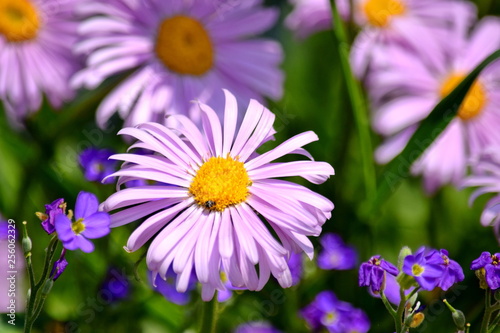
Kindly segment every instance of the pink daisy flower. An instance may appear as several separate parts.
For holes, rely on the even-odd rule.
[[[102,204],[105,211],[118,211],[111,215],[111,227],[117,227],[147,217],[130,236],[126,247],[127,251],[135,251],[153,238],[147,254],[147,265],[152,272],[165,278],[170,266],[177,275],[176,288],[180,293],[186,290],[193,269],[202,286],[202,299],[211,300],[215,290],[226,290],[221,271],[234,287],[260,290],[272,274],[284,288],[292,285],[292,277],[287,261],[292,252],[305,252],[311,259],[315,250],[307,236],[318,236],[325,221],[330,218],[333,205],[328,199],[304,187],[291,182],[273,178],[299,176],[315,184],[323,183],[335,172],[328,163],[314,161],[309,153],[301,147],[318,139],[312,131],[299,134],[260,156],[254,151],[273,137],[274,114],[255,100],[250,101],[241,126],[237,126],[237,102],[232,94],[225,90],[226,102],[222,125],[214,109],[205,104],[198,104],[202,116],[203,133],[184,115],[171,115],[180,125],[176,131],[157,123],[145,123],[133,128],[122,129],[119,134],[132,136],[138,140],[131,148],[143,148],[154,151],[155,155],[118,154],[111,157],[125,162],[123,168],[110,176],[119,176],[117,186],[134,179],[151,180],[171,185],[142,186],[118,190]],[[277,163],[270,162],[288,154],[301,154],[312,160]]]
[[[69,86],[69,78],[79,67],[79,62],[72,53],[71,48],[76,40],[77,32],[77,27],[73,12],[75,0],[1,0],[0,5],[0,98],[3,102],[9,118],[16,123],[41,107],[44,93],[52,105],[57,108],[74,97],[74,92]]]
[[[83,39],[76,47],[76,52],[88,55],[86,68],[76,74],[72,81],[74,87],[94,88],[107,78],[115,74],[131,71],[130,75],[103,100],[97,111],[97,122],[102,128],[113,113],[118,112],[121,118],[126,119],[125,126],[131,126],[149,121],[162,122],[165,114],[186,114],[198,124],[201,115],[198,108],[189,101],[195,99],[223,107],[221,88],[229,88],[240,98],[262,100],[263,95],[278,100],[282,95],[283,73],[278,67],[283,57],[280,45],[268,39],[250,37],[268,30],[278,19],[278,10],[262,8],[260,0],[242,1],[233,6],[220,6],[209,0],[172,0],[168,4],[160,0],[145,0],[141,1],[121,0],[100,1],[90,0],[79,6],[81,14],[90,16],[79,27]]]
[[[294,10],[287,16],[285,23],[287,27],[294,31],[299,38],[305,38],[314,33],[324,30],[328,30],[332,28],[332,13],[329,0],[292,0],[290,1],[294,6]],[[342,18],[346,20],[349,18],[349,0],[336,0],[337,5],[337,9]]]
[[[462,184],[465,187],[479,187],[472,194],[469,200],[470,204],[483,194],[492,193],[497,194],[487,202],[480,219],[481,224],[486,227],[492,225],[497,238],[500,242],[500,146],[495,146],[485,149],[483,153],[478,160],[473,162],[474,174],[466,178]]]
[[[449,57],[437,66],[431,65],[417,55],[397,47],[387,47],[384,67],[373,74],[370,90],[374,103],[373,127],[377,132],[389,138],[376,152],[376,159],[385,164],[402,150],[422,119],[426,118],[435,105],[455,88],[468,73],[490,54],[500,47],[500,20],[496,18],[485,18],[479,23],[471,34],[454,40],[453,57]],[[425,190],[432,192],[447,182],[458,185],[465,175],[468,159],[477,157],[485,146],[500,145],[500,88],[497,83],[500,78],[500,67],[494,64],[485,69],[476,81],[460,107],[458,114],[418,161],[412,166],[412,174],[423,174]]]
[[[351,53],[351,65],[357,77],[365,77],[367,70],[378,66],[373,57],[380,45],[396,44],[416,52],[423,58],[435,65],[443,63],[445,54],[438,50],[445,49],[454,50],[455,36],[460,36],[470,27],[476,16],[476,6],[467,1],[457,0],[354,0],[354,11],[353,15],[355,23],[363,28],[354,41]]]

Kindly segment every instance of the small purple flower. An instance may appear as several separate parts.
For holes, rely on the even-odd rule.
[[[109,160],[109,157],[115,153],[113,150],[107,149],[87,148],[80,153],[79,160],[80,164],[83,169],[85,178],[90,181],[95,181],[100,182],[106,177],[116,171],[117,162],[114,160]],[[112,183],[114,179],[108,178],[102,183]]]
[[[9,229],[8,225],[9,226],[8,222],[4,220],[0,220],[0,241],[2,240],[6,240],[8,239]],[[16,230],[17,229],[13,229],[15,233]]]
[[[64,248],[59,259],[55,261],[50,274],[50,278],[54,281],[56,281],[61,274],[63,273],[66,268],[68,264],[68,262],[65,257],[66,248],[65,250]]]
[[[59,198],[54,201],[50,204],[45,204],[45,215],[37,212],[37,214],[42,220],[41,224],[43,228],[48,234],[51,234],[56,230],[54,225],[55,221],[55,217],[60,214],[65,214],[66,207],[66,203],[65,203],[63,198]]]
[[[128,297],[130,293],[130,283],[127,278],[125,274],[121,274],[119,270],[115,268],[110,268],[107,273],[103,283],[100,288],[102,293],[106,294],[108,303],[114,303],[124,299]]]
[[[73,222],[65,214],[60,214],[55,217],[55,228],[59,239],[67,250],[73,250],[80,249],[84,252],[88,253],[94,251],[94,244],[87,239],[93,239],[102,237],[110,233],[110,218],[107,213],[98,211],[99,202],[94,194],[82,191],[78,195],[75,207],[75,221]]]
[[[235,333],[281,333],[281,331],[276,329],[269,324],[265,322],[259,322],[255,321],[257,322],[250,322],[239,325],[234,332]]]
[[[369,286],[372,293],[377,294],[385,288],[386,272],[394,276],[397,276],[399,272],[398,268],[391,263],[386,261],[383,258],[382,260],[380,254],[375,256],[371,257],[369,261],[361,264],[359,271],[359,286]]]
[[[470,270],[478,270],[484,272],[480,275],[484,276],[485,281],[487,285],[490,289],[495,290],[500,288],[500,265],[499,267],[500,259],[500,253],[496,253],[492,256],[490,252],[483,252],[478,259],[475,259],[471,264]]]
[[[352,333],[365,333],[369,331],[370,327],[370,322],[368,317],[364,311],[356,308],[352,308],[348,313],[347,318],[345,322],[345,328],[343,332]]]
[[[320,240],[323,250],[318,257],[318,265],[321,269],[328,270],[334,269],[339,270],[345,270],[352,269],[355,267],[357,259],[357,253],[354,247],[345,244],[339,235],[331,233],[326,233]]]
[[[176,304],[181,305],[185,305],[189,303],[190,299],[190,293],[196,286],[196,282],[197,282],[195,274],[193,273],[189,276],[186,288],[184,288],[182,292],[176,290],[176,284],[177,274],[172,270],[174,269],[170,267],[166,274],[166,278],[165,280],[160,277],[160,275],[153,276],[152,272],[148,270],[148,276],[150,283],[153,287],[153,289],[161,294],[169,301]]]
[[[438,282],[437,286],[446,291],[454,284],[464,280],[464,275],[463,271],[461,267],[456,261],[452,260],[448,257],[448,251],[444,249],[439,250],[441,251],[434,250],[426,257],[427,263],[439,265],[443,268],[442,274]]]
[[[299,283],[301,279],[303,272],[302,253],[294,253],[296,252],[292,253],[288,261],[288,266],[289,266],[292,278],[292,286],[293,286]]]
[[[405,257],[402,270],[406,274],[413,277],[420,287],[425,290],[432,290],[439,285],[444,269],[441,265],[443,260],[438,252],[434,250],[427,254],[425,247],[421,247],[414,255],[409,255]]]
[[[363,311],[354,307],[349,303],[338,300],[334,293],[330,291],[323,291],[318,294],[314,300],[300,312],[301,316],[306,320],[312,331],[319,331],[324,327],[330,332],[355,332],[364,333],[368,331],[370,327],[369,319]]]

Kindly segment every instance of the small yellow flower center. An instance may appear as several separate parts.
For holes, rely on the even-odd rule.
[[[324,318],[326,326],[327,325],[331,324],[335,321],[336,317],[336,313],[334,312],[328,312],[325,316]]]
[[[417,264],[414,264],[412,267],[412,272],[414,276],[420,276],[425,270],[425,268]]]
[[[248,175],[243,163],[235,160],[229,156],[227,158],[219,157],[212,157],[203,164],[197,172],[189,188],[190,195],[193,195],[198,205],[210,210],[222,211],[227,207],[231,205],[235,205],[245,201],[249,193],[248,188],[252,183]]]
[[[464,99],[458,111],[458,117],[465,121],[473,118],[480,114],[483,109],[485,105],[487,100],[486,93],[485,89],[482,83],[477,79],[472,85]],[[465,77],[465,75],[461,74],[454,73],[445,79],[441,87],[440,94],[441,98],[445,97],[455,89],[458,85]]]
[[[84,222],[83,224],[84,219],[82,218],[79,219],[73,223],[71,227],[74,233],[78,235],[78,234],[82,233],[85,229],[86,228]]]
[[[0,34],[4,36],[9,42],[18,42],[31,40],[37,36],[40,24],[39,18],[35,6],[28,0],[0,0]]]
[[[395,0],[366,0],[362,6],[362,10],[366,16],[370,24],[377,27],[384,28],[389,24],[392,17],[397,16],[403,15],[406,11],[406,7],[401,1]]]
[[[165,19],[161,24],[159,28],[155,49],[157,55],[167,68],[179,74],[194,75],[200,76],[204,74],[212,68],[214,60],[214,54],[211,39],[207,31],[201,23],[195,19],[187,16],[179,15]]]
[[[220,272],[220,276],[222,283],[226,283],[228,280],[227,274],[224,272]]]

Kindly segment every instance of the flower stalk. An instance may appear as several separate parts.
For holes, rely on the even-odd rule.
[[[51,239],[49,244],[47,250],[44,262],[43,272],[39,280],[35,283],[36,279],[34,272],[31,259],[31,251],[29,254],[25,253],[26,260],[30,285],[28,301],[26,312],[26,319],[24,328],[24,332],[27,333],[31,332],[32,327],[35,321],[41,312],[46,298],[49,291],[46,287],[48,277],[54,256],[58,243],[58,239],[55,234]],[[28,235],[26,223],[23,223],[23,238],[28,237]]]

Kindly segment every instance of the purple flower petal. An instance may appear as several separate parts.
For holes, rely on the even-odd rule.
[[[97,238],[101,238],[110,233],[110,217],[108,213],[102,212],[97,212],[84,219],[85,230],[81,234],[87,238],[93,239]]]
[[[75,215],[75,219],[77,220],[81,218],[85,218],[93,214],[98,211],[99,203],[96,196],[92,193],[81,191],[78,195],[76,200]]]

